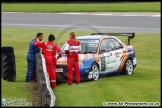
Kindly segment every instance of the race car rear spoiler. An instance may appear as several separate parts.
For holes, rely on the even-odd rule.
[[[133,39],[135,37],[135,33],[134,32],[132,33],[93,33],[90,35],[103,35],[116,36],[127,36],[128,38],[128,45],[130,45],[130,39]]]

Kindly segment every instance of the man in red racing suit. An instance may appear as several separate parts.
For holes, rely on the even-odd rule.
[[[48,42],[35,42],[35,46],[40,47],[38,48],[42,48],[42,54],[44,55],[46,63],[46,67],[48,74],[51,86],[51,88],[55,88],[56,86],[56,70],[55,72],[56,66],[56,62],[57,60],[58,59],[62,56],[60,47],[55,43],[53,41],[55,40],[55,36],[52,34],[50,34],[48,38]],[[59,55],[58,55],[56,60],[56,56],[55,58],[56,55],[56,51],[57,51]]]
[[[70,38],[67,42],[65,48],[65,52],[67,55],[67,61],[68,73],[67,75],[68,79],[67,77],[68,81],[68,85],[71,85],[73,81],[73,65],[74,67],[74,71],[75,81],[77,85],[80,81],[80,76],[79,63],[78,52],[79,54],[81,50],[81,46],[80,43],[77,39],[74,32],[71,32],[70,34]]]

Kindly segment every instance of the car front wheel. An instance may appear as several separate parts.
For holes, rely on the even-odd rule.
[[[126,62],[123,70],[125,74],[129,75],[133,74],[133,64],[131,60],[129,58]]]
[[[94,63],[91,68],[92,76],[93,81],[94,80],[98,80],[99,78],[99,69],[97,64],[95,63]]]

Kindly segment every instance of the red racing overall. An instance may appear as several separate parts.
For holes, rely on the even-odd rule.
[[[73,38],[70,38],[67,42],[65,48],[65,52],[67,55],[67,61],[68,73],[67,78],[68,76],[67,80],[68,78],[68,84],[72,84],[73,80],[73,68],[74,66],[74,70],[75,82],[78,83],[80,82],[80,74],[79,65],[79,61],[78,54],[81,50],[80,42],[78,40],[76,46]]]
[[[49,42],[43,42],[39,43],[41,42],[37,42],[34,44],[38,47],[42,48],[42,52],[45,58],[46,62],[46,67],[48,74],[51,86],[51,88],[57,87],[56,86],[56,70],[55,72],[56,66],[56,62],[57,60],[55,56],[56,56],[56,50],[61,58],[61,50],[58,46],[58,45],[51,41],[47,41]]]

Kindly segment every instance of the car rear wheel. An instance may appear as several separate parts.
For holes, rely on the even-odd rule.
[[[93,81],[94,80],[98,80],[99,78],[99,69],[97,64],[95,63],[94,63],[91,68],[92,76]]]
[[[125,74],[129,75],[133,74],[133,63],[129,58],[126,62],[123,70]]]

